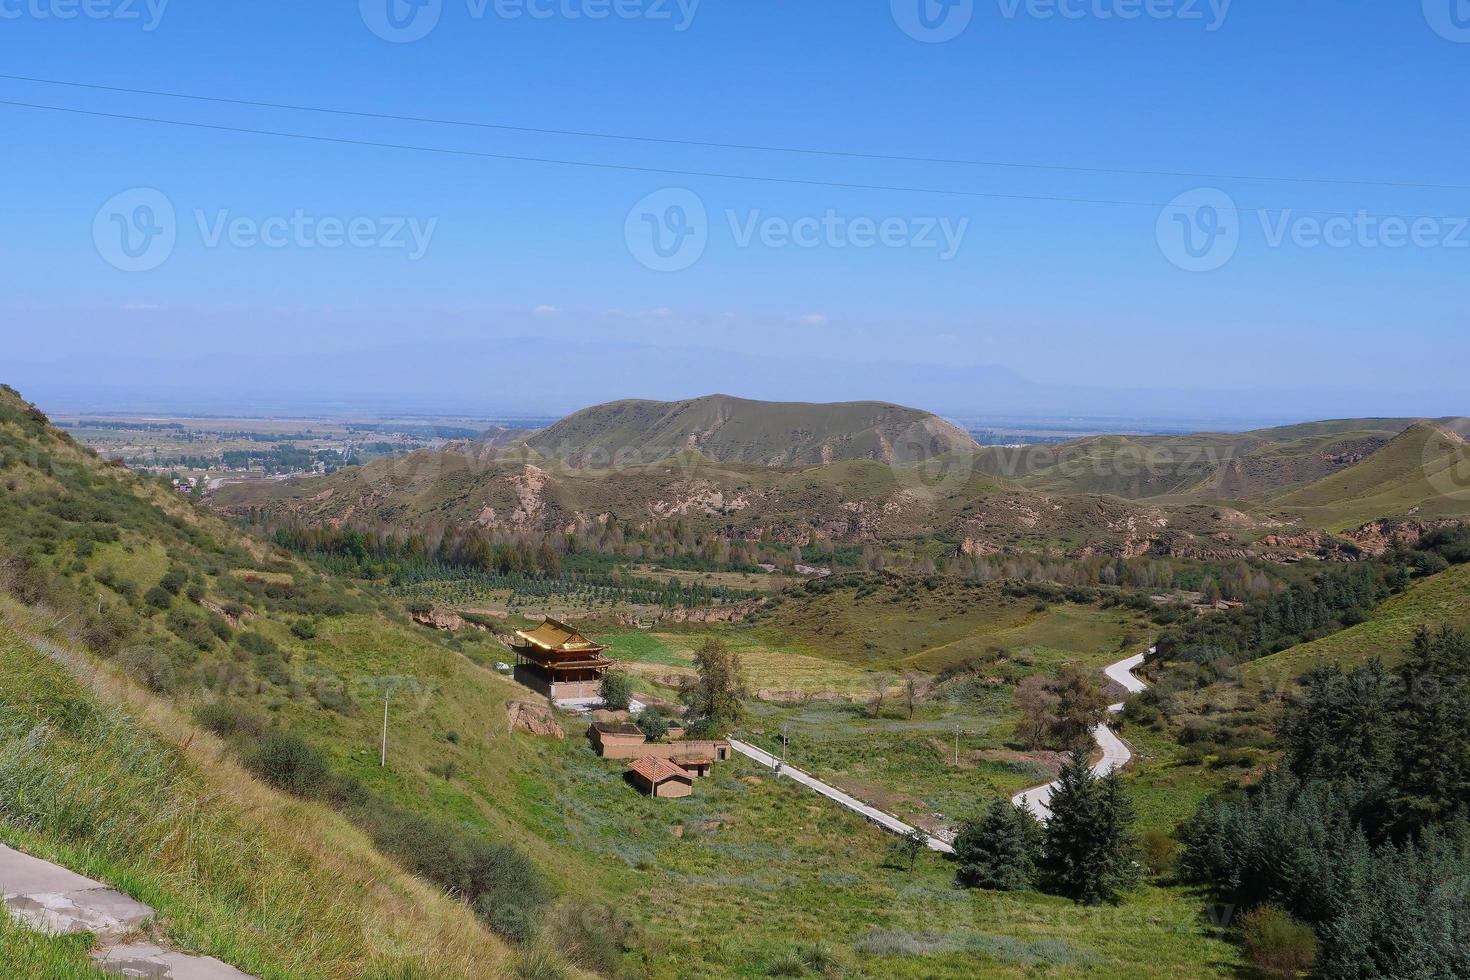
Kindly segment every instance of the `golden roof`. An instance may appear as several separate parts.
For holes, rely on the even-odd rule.
[[[515,635],[527,643],[545,650],[557,652],[588,652],[595,653],[604,650],[606,646],[593,642],[575,629],[557,620],[547,617],[542,624],[530,631],[516,631]]]

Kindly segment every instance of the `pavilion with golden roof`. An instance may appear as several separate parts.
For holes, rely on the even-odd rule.
[[[528,631],[516,631],[510,647],[516,658],[512,674],[517,681],[555,700],[568,700],[592,698],[598,696],[602,680],[615,663],[603,654],[608,646],[594,642],[569,625],[548,617],[535,629]]]

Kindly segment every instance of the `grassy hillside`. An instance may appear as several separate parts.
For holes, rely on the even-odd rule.
[[[122,888],[160,911],[163,932],[175,948],[212,955],[263,977],[329,977],[480,976],[509,970],[511,953],[478,925],[466,908],[403,874],[374,852],[369,842],[333,813],[267,789],[222,755],[220,744],[168,704],[43,637],[29,638],[14,625],[3,625],[0,636],[0,840]],[[77,942],[39,941],[7,928],[0,931],[7,971],[24,962],[63,964],[84,977]],[[5,622],[43,629],[36,616],[8,604]],[[67,976],[46,968],[26,976]]]
[[[1243,676],[1259,684],[1282,684],[1321,664],[1336,663],[1348,669],[1376,655],[1393,664],[1407,651],[1416,631],[1424,625],[1449,625],[1470,630],[1470,565],[1458,565],[1413,584],[1409,590],[1382,603],[1366,621],[1330,636],[1294,647],[1243,665],[1241,671]]]
[[[1421,519],[1464,515],[1470,508],[1470,495],[1467,491],[1464,440],[1439,423],[1423,422],[1412,425],[1379,450],[1358,463],[1297,490],[1273,498],[1270,505],[1299,514],[1313,524],[1337,530],[1352,527],[1380,517],[1403,517],[1413,514]]]
[[[1349,466],[1386,444],[1414,421],[1406,419],[1364,419],[1312,423],[1240,433],[1201,433],[1178,436],[1111,435],[1085,438],[1052,446],[986,450],[981,460],[985,472],[1015,480],[1030,489],[1053,493],[1105,493],[1130,499],[1239,500],[1311,482]]]
[[[528,444],[544,456],[576,466],[604,467],[619,461],[650,463],[686,452],[697,452],[714,461],[792,467],[859,458],[898,463],[932,455],[931,443],[949,449],[966,449],[975,445],[965,432],[927,412],[879,402],[821,404],[760,402],[720,394],[676,402],[630,400],[598,405],[578,412],[529,438]]]

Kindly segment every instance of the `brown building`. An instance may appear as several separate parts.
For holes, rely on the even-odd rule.
[[[602,654],[608,647],[592,641],[570,626],[547,617],[541,625],[530,631],[516,631],[514,640],[510,645],[516,659],[512,675],[519,682],[555,700],[592,698],[598,695],[602,680],[614,663]]]
[[[701,740],[657,742],[648,742],[641,730],[631,723],[594,722],[586,734],[599,756],[611,759],[637,759],[651,756],[670,760],[682,766],[692,766],[702,770],[697,775],[707,775],[710,766],[717,761],[728,761],[732,749],[726,740]]]
[[[681,767],[661,758],[647,756],[630,763],[628,774],[630,781],[645,794],[653,797],[666,798],[688,797],[693,791],[693,776]]]

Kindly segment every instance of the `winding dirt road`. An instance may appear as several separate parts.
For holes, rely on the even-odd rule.
[[[1102,759],[1091,768],[1095,775],[1102,777],[1126,765],[1132,759],[1132,752],[1108,725],[1102,724],[1093,729],[1093,737],[1102,751]],[[1134,656],[1106,667],[1103,673],[1131,694],[1145,691],[1148,686],[1132,675],[1131,671],[1141,665],[1148,653]],[[1023,791],[1012,798],[1014,804],[1028,809],[1039,819],[1044,821],[1050,818],[1049,801],[1058,784],[1054,782]],[[1109,712],[1116,714],[1123,710],[1123,702],[1109,706]]]

